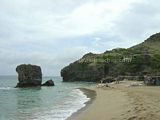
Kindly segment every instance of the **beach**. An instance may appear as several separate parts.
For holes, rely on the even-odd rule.
[[[87,89],[93,90],[96,92],[96,96],[92,103],[87,107],[80,112],[74,119],[77,120],[159,120],[160,116],[160,96],[159,90],[160,92],[160,87],[152,87],[140,85],[136,84],[139,82],[135,82],[128,81],[118,84],[113,84],[109,86],[111,87],[103,87],[97,88],[96,86],[88,87]]]

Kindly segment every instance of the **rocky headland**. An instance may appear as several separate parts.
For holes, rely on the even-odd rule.
[[[142,43],[126,49],[122,48],[117,48],[110,51],[107,51],[101,54],[97,54],[89,53],[85,55],[79,60],[75,61],[77,62],[72,63],[61,70],[61,76],[63,77],[63,81],[66,82],[80,81],[93,82],[99,82],[102,80],[110,81],[131,78],[135,80],[144,80],[145,76],[145,75],[150,76],[159,76],[160,74],[160,47],[159,49],[160,43],[160,33],[158,33],[153,35],[146,40]],[[109,79],[112,78],[114,79]]]

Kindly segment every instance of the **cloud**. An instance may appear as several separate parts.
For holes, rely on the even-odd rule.
[[[0,74],[16,74],[15,69],[16,65],[23,63],[29,63],[41,65],[43,68],[44,75],[59,75],[60,69],[72,62],[78,59],[88,52],[94,52],[98,53],[117,47],[124,47],[126,48],[141,42],[145,39],[150,35],[156,32],[159,32],[160,26],[159,22],[160,20],[160,12],[159,14],[160,6],[159,1],[153,0],[147,0],[149,1],[141,0],[79,0],[44,0],[1,0],[0,3],[0,59],[1,62],[0,65]]]
[[[116,25],[114,30],[116,30],[113,32],[117,32],[119,36],[125,40],[130,42],[136,44],[140,42],[141,42],[152,34],[159,32],[160,28],[159,19],[160,21],[160,13],[158,12],[160,9],[159,3],[158,1],[152,1],[148,0],[150,1],[144,1],[140,3],[136,4],[133,4],[131,9],[123,14],[120,19],[116,20]],[[156,2],[156,4],[154,3]]]
[[[68,34],[75,35],[81,35],[92,34],[103,30],[107,31],[111,30],[111,29],[114,24],[114,20],[118,19],[118,18],[124,11],[128,9],[129,5],[135,1],[133,0],[128,1],[126,0],[118,0],[120,1],[114,0],[105,0],[107,1],[89,2],[84,4],[80,6],[73,10],[71,14],[70,13],[66,19],[64,19],[63,24],[67,29],[68,27]]]
[[[45,2],[41,0],[40,1],[36,0],[35,1],[27,0],[22,1],[18,0],[9,1],[7,0],[6,1],[2,0],[0,9],[3,17],[2,16],[0,20],[1,24],[8,23],[2,26],[2,33],[10,36],[10,41],[19,41],[17,42],[28,41],[50,39],[54,40],[55,39],[67,37],[78,36],[89,34],[92,34],[103,29],[110,29],[113,23],[111,22],[114,20],[124,11],[125,11],[134,0],[126,1],[128,0],[106,0],[95,2],[96,1],[88,2],[84,2],[83,4],[79,2],[79,6],[74,4],[73,0],[68,0],[68,2],[59,2],[56,0],[54,2],[50,0],[46,0]],[[63,6],[63,11],[61,10]]]

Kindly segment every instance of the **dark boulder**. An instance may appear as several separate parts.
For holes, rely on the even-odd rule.
[[[116,81],[114,77],[111,77],[109,76],[101,79],[101,83],[111,83],[115,81]]]
[[[41,85],[44,86],[55,86],[54,81],[53,80],[49,80],[43,84]]]
[[[160,86],[160,76],[145,76],[144,84],[148,86]]]
[[[30,65],[23,64],[18,66],[17,65],[16,71],[18,74],[18,78],[19,82],[16,87],[32,87],[41,86],[42,80],[42,75],[41,68],[40,66],[32,65],[28,64]]]

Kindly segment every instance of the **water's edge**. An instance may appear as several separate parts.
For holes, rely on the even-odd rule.
[[[67,120],[76,120],[76,118],[80,113],[81,115],[82,111],[86,110],[92,103],[95,99],[97,94],[96,95],[96,91],[85,88],[77,88],[80,90],[88,97],[86,98],[90,98],[90,100],[85,103],[85,107],[83,107],[76,112],[71,115],[71,116],[66,119]]]
[[[42,81],[46,81],[50,79],[53,79],[56,85],[56,86],[52,87],[28,88],[14,88],[17,82],[18,78],[15,76],[0,76],[0,114],[0,119],[5,120],[10,120],[8,119],[17,120],[27,119],[32,120],[54,120],[65,120],[69,117],[74,113],[79,113],[80,109],[86,107],[86,104],[90,103],[92,96],[94,96],[89,90],[83,89],[78,89],[81,88],[89,88],[94,85],[96,85],[94,83],[90,83],[78,82],[68,83],[62,82],[62,78],[60,77],[44,77]]]

